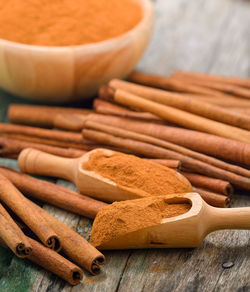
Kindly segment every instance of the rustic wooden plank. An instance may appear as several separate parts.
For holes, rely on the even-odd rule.
[[[37,272],[37,268],[30,263],[29,263],[25,260],[20,259],[16,257],[14,257],[11,262],[11,264],[3,277],[1,277],[0,282],[0,291],[3,292],[7,292],[14,291],[23,292],[30,291],[30,287],[33,281],[34,277],[34,276]]]
[[[11,262],[13,255],[12,251],[9,249],[0,245],[0,279],[4,276],[8,268],[11,263]]]
[[[178,0],[172,1],[160,0],[156,0],[156,20],[154,33],[150,44],[146,52],[138,65],[138,69],[148,73],[163,74],[169,75],[176,70],[193,70],[203,72],[212,72],[227,75],[250,76],[250,59],[249,57],[250,45],[249,37],[250,33],[250,5],[249,1],[239,0],[240,1],[230,0],[187,0]]]

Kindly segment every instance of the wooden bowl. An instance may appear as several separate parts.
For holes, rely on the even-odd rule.
[[[91,44],[67,47],[57,47],[35,46],[22,44],[0,39],[0,87],[8,92],[27,99],[37,101],[41,101],[47,103],[64,103],[76,100],[85,99],[94,96],[100,86],[106,83],[113,78],[122,78],[132,71],[147,46],[152,31],[154,14],[153,7],[150,0],[135,0],[141,5],[143,12],[143,17],[140,23],[130,31],[118,37],[101,42]]]

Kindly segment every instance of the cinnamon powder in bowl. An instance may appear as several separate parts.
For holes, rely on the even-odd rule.
[[[130,0],[71,0],[52,1],[48,0],[39,1],[33,0],[7,0],[0,0],[0,38],[11,41],[24,44],[40,46],[73,46],[99,42],[119,36],[127,32],[137,25],[143,17],[140,5],[134,1]]]
[[[153,8],[150,0],[67,0],[55,1],[45,0],[41,1],[31,0],[0,0],[0,87],[14,94],[30,99],[54,103],[61,103],[93,96],[97,91],[99,87],[113,78],[121,78],[131,72],[144,50],[151,34],[153,22]]]

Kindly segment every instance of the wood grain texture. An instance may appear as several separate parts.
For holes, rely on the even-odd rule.
[[[104,292],[123,291],[136,292],[145,291],[170,292],[195,291],[199,292],[208,291],[218,292],[231,291],[246,292],[250,291],[250,231],[237,231],[232,230],[214,232],[207,237],[200,248],[194,249],[150,250],[104,252],[107,262],[101,274],[95,277],[85,273],[84,278],[81,284],[73,288],[55,276],[26,261],[20,260],[12,256],[8,249],[0,247],[0,291],[6,292],[13,291],[55,292],[60,291],[67,292],[71,291]],[[156,20],[155,31],[150,45],[137,68],[145,72],[168,75],[178,69],[250,77],[250,60],[249,56],[250,48],[250,2],[246,0],[177,0],[173,1],[155,0],[156,8]],[[91,220],[48,206],[44,206],[49,212],[76,230],[85,237],[90,238]],[[12,98],[4,92],[0,92],[0,121],[6,120],[7,104],[18,101]],[[250,198],[249,194],[234,196],[233,207],[250,206]],[[0,165],[8,165],[16,168],[16,164],[13,160],[0,159]],[[58,179],[58,185],[74,188],[73,184]],[[224,262],[233,262],[234,266],[228,269],[221,268]]]
[[[249,38],[250,30],[250,2],[246,0],[233,1],[235,0],[212,0],[208,1],[204,0],[178,0],[172,1],[160,0],[156,0],[156,21],[154,33],[149,47],[138,65],[138,70],[150,73],[161,74],[170,74],[176,70],[206,72],[226,75],[250,77],[250,60],[249,56],[250,48],[250,42]]]

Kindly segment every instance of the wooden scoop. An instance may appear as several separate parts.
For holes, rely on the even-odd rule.
[[[108,210],[112,205],[104,207],[98,214],[94,222],[91,237],[91,242],[97,249],[127,249],[150,248],[185,248],[198,247],[206,236],[210,233],[216,230],[227,229],[250,229],[250,207],[226,209],[212,207],[206,203],[197,193],[187,193],[182,196],[178,195],[166,196],[157,197],[170,203],[190,203],[191,207],[189,211],[179,216],[163,219],[160,223],[116,236],[112,237],[112,240],[105,241],[105,235],[103,241],[96,244],[94,238],[98,223],[102,224],[102,234],[108,233],[110,236],[110,229],[109,224],[103,224]],[[119,220],[119,213],[114,212],[112,218],[112,222],[118,222],[117,225],[121,224],[121,219]],[[124,208],[125,215],[131,218],[129,209]],[[121,229],[117,229],[113,223],[112,228],[120,233]],[[147,198],[136,200],[139,203]],[[128,228],[124,228],[125,232],[127,232]],[[141,220],[138,215],[137,221]],[[120,201],[118,204],[125,203]]]
[[[109,150],[99,148],[86,153],[82,157],[74,159],[65,158],[53,155],[29,148],[27,148],[21,152],[18,158],[18,164],[21,171],[27,173],[64,178],[75,183],[80,193],[87,194],[98,199],[111,202],[114,201],[120,201],[138,198],[141,198],[143,191],[119,185],[109,179],[103,177],[93,171],[86,170],[82,168],[82,164],[88,161],[91,154],[97,151],[103,151],[107,155],[112,155],[116,152]],[[176,173],[179,180],[186,182],[187,186],[187,191],[193,189],[186,178],[177,172]]]

